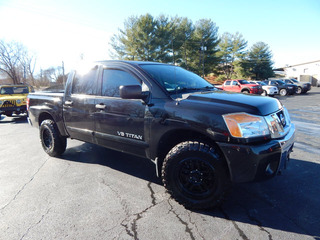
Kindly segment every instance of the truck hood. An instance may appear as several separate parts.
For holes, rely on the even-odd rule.
[[[182,98],[184,99],[181,101],[187,101],[206,104],[214,104],[216,108],[218,106],[223,109],[230,113],[231,108],[233,112],[245,112],[253,114],[265,116],[275,112],[282,108],[282,104],[276,99],[269,97],[257,96],[230,92],[218,91],[208,92],[185,94]]]

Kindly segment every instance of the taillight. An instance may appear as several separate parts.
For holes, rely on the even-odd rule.
[[[30,99],[28,97],[26,102],[27,104],[27,112],[29,109],[29,105]]]

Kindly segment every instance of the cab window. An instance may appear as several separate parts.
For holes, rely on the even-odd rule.
[[[76,71],[73,81],[72,90],[72,94],[81,94],[92,95],[96,95],[97,91],[97,82],[98,66],[93,67],[95,68],[90,69],[87,73],[84,74],[80,73],[82,72]]]
[[[133,75],[127,72],[121,70],[115,69],[104,69],[103,73],[102,92],[102,96],[115,97],[120,97],[119,87],[123,85],[141,85],[140,81],[136,79]]]

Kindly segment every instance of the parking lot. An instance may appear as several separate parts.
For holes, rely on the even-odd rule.
[[[288,108],[292,120],[296,126],[296,143],[287,169],[280,175],[268,181],[264,182],[234,185],[231,192],[223,204],[216,209],[205,211],[188,211],[169,197],[160,181],[155,175],[154,166],[150,161],[74,140],[68,140],[68,147],[62,158],[52,158],[45,154],[40,144],[38,129],[29,126],[25,117],[13,118],[1,116],[0,129],[0,239],[158,239],[314,239],[320,239],[320,108],[320,88],[315,87],[307,94],[290,96],[277,98]]]

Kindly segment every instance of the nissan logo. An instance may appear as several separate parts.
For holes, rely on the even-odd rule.
[[[284,116],[281,112],[279,115],[279,119],[282,125],[285,126],[286,125],[286,121]]]

